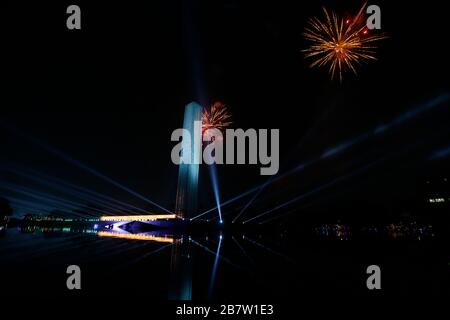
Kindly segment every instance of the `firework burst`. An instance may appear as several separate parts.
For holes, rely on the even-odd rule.
[[[202,133],[209,129],[217,129],[222,131],[231,125],[232,123],[230,120],[231,116],[228,112],[227,106],[220,102],[214,102],[210,108],[204,108],[202,115]]]
[[[341,83],[343,74],[346,70],[350,70],[357,75],[357,66],[371,60],[377,60],[376,56],[377,42],[388,37],[384,33],[374,34],[370,34],[366,24],[364,13],[366,6],[365,2],[356,16],[352,19],[344,19],[338,16],[335,12],[329,11],[323,6],[323,10],[325,17],[323,21],[316,17],[310,18],[303,34],[305,39],[309,40],[311,44],[309,48],[303,50],[306,58],[315,59],[309,67],[327,67],[333,80],[337,74]]]

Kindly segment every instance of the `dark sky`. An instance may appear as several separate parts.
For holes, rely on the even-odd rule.
[[[310,69],[301,52],[307,45],[301,34],[309,16],[320,15],[321,4],[341,12],[355,12],[363,2],[346,0],[322,1],[164,1],[116,2],[82,1],[57,3],[2,1],[0,23],[2,55],[0,109],[0,122],[31,136],[163,205],[173,209],[176,187],[177,167],[170,162],[170,132],[182,125],[184,105],[192,101],[207,103],[220,100],[229,105],[235,128],[279,128],[281,137],[281,172],[303,161],[317,159],[324,151],[367,132],[448,91],[448,18],[442,1],[413,2],[407,1],[376,1],[382,11],[382,28],[390,37],[380,44],[379,61],[362,66],[359,76],[348,74],[342,84],[330,80],[325,70]],[[360,143],[344,153],[318,164],[301,174],[283,180],[262,196],[255,209],[264,210],[352,171],[356,168],[412,145],[410,149],[374,175],[344,184],[348,190],[359,189],[363,198],[373,198],[373,190],[385,189],[385,185],[403,186],[385,194],[392,198],[414,194],[414,186],[410,182],[427,175],[430,168],[443,165],[424,160],[432,151],[450,146],[448,101],[444,106],[414,117],[380,137]],[[36,170],[133,203],[142,203],[138,199],[49,153],[42,148],[6,130],[0,128],[0,163],[3,168],[14,166]],[[218,168],[223,200],[266,180],[258,175],[259,166],[232,166]],[[82,31],[66,30],[66,6],[79,3],[82,11]],[[214,204],[207,171],[202,169],[200,208],[208,209]],[[2,170],[0,177],[5,182],[12,177]]]

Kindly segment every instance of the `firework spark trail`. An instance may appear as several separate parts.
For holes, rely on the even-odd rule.
[[[215,102],[209,109],[205,108],[202,114],[202,133],[209,129],[217,129],[222,131],[232,124],[230,120],[231,116],[228,112],[227,106],[220,102]]]
[[[387,38],[387,34],[383,33],[370,35],[364,17],[364,13],[367,3],[364,3],[355,18],[346,20],[338,16],[334,11],[329,11],[323,6],[323,10],[325,17],[324,21],[316,17],[310,18],[303,35],[311,43],[310,47],[304,50],[305,57],[315,59],[309,67],[327,67],[333,80],[338,72],[340,82],[342,82],[343,72],[350,70],[357,75],[356,67],[364,62],[372,60],[377,60],[376,55],[377,41]]]

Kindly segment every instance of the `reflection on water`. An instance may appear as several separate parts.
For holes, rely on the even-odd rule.
[[[367,265],[378,263],[389,271],[385,277],[385,289],[396,293],[403,290],[406,282],[413,278],[418,279],[417,288],[437,291],[448,290],[450,258],[445,254],[445,241],[430,241],[437,238],[432,226],[412,222],[391,224],[379,227],[356,228],[340,223],[306,227],[294,233],[283,230],[270,232],[251,231],[245,232],[220,231],[191,234],[175,233],[162,230],[135,233],[124,230],[105,229],[96,224],[50,227],[30,224],[8,229],[0,239],[0,271],[8,276],[3,282],[3,288],[13,294],[43,294],[67,293],[65,286],[66,268],[72,264],[79,265],[83,272],[83,292],[90,294],[143,294],[158,299],[190,300],[194,299],[283,298],[290,297],[292,293],[306,290],[312,294],[347,292],[364,292],[364,270]]]
[[[189,237],[184,236],[172,246],[170,266],[170,274],[171,274],[169,282],[168,298],[171,300],[192,300],[192,259]]]
[[[135,234],[126,233],[122,233],[110,231],[100,231],[96,234],[101,237],[108,237],[125,239],[132,240],[138,240],[153,241],[165,243],[174,243],[175,239],[172,235],[162,234],[164,235],[159,236],[160,232],[151,232]]]

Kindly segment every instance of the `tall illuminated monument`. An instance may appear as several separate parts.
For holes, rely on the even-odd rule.
[[[179,166],[178,184],[177,191],[175,212],[179,218],[189,219],[197,210],[198,181],[199,175],[199,165],[201,161],[201,151],[202,141],[201,133],[202,107],[193,101],[185,106],[183,127],[185,130],[182,137],[181,150],[181,162]],[[186,136],[188,131],[189,133],[189,137]]]

